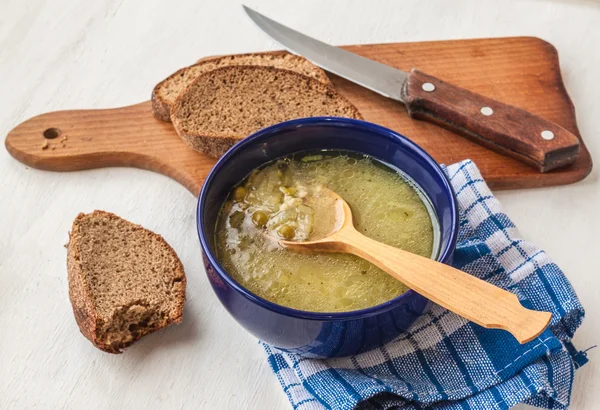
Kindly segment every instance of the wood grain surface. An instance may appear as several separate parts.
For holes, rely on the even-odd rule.
[[[194,151],[181,141],[170,124],[152,117],[150,101],[122,108],[99,110],[77,110],[53,112],[32,118],[14,128],[7,136],[6,146],[11,155],[27,165],[46,170],[68,171],[115,166],[128,166],[151,170],[174,178],[196,195],[215,160]],[[491,98],[524,109],[558,124],[579,137],[573,106],[562,82],[556,50],[552,45],[534,37],[505,38],[348,46],[344,48],[367,57],[404,70],[418,68],[441,79]],[[403,105],[340,78],[332,75],[333,86],[357,106],[367,121],[381,124],[409,137],[425,149],[440,163],[453,163],[469,157],[475,161],[492,189],[529,188],[573,183],[581,180],[592,170],[591,156],[581,140],[579,157],[573,165],[543,174],[531,167],[506,156],[496,153],[461,136],[432,124],[411,119]]]
[[[537,168],[541,173],[572,164],[577,160],[580,149],[580,145],[578,137],[559,125],[522,109],[480,95],[440,80],[418,70],[412,70],[405,85],[403,93],[408,112],[411,117],[430,121],[466,137],[492,150],[511,157]],[[430,88],[424,89],[427,84]]]

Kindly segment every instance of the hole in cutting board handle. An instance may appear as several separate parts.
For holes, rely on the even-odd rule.
[[[43,133],[44,138],[49,139],[54,139],[61,135],[62,131],[60,129],[56,128],[47,128]]]

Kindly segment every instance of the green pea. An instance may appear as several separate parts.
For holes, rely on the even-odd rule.
[[[295,229],[292,227],[288,225],[281,225],[277,231],[279,235],[280,236],[288,240],[292,239],[295,235]]]
[[[295,187],[279,187],[280,191],[287,195],[291,195],[291,196],[295,194],[297,190]]]
[[[257,211],[253,213],[252,218],[252,219],[254,223],[257,227],[262,227],[267,223],[269,218],[267,214],[265,212],[261,211]]]
[[[244,200],[247,194],[247,190],[244,186],[239,186],[234,189],[232,193],[232,197],[236,202],[240,202]]]

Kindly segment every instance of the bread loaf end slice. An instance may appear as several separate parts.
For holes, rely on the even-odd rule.
[[[68,246],[67,264],[68,270],[69,294],[75,318],[82,334],[101,350],[111,353],[119,353],[145,335],[182,320],[186,286],[186,279],[183,267],[175,252],[161,236],[110,213],[102,211],[95,211],[89,214],[79,214],[73,223]]]

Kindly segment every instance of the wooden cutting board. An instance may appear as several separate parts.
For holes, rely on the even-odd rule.
[[[27,120],[10,131],[6,140],[6,147],[13,157],[32,167],[55,171],[71,171],[113,166],[137,167],[161,173],[178,181],[196,195],[215,160],[192,150],[176,134],[171,124],[157,120],[152,115],[150,101],[122,108],[98,110],[71,110],[48,113]],[[417,68],[461,87],[527,110],[557,123],[581,138],[576,123],[574,108],[562,81],[556,48],[536,37],[505,38],[348,46],[344,48],[361,55],[404,70]],[[392,129],[412,139],[430,153],[438,162],[448,164],[469,158],[476,163],[492,189],[530,188],[575,183],[588,175],[592,167],[590,155],[582,141],[580,155],[576,163],[568,167],[543,174],[526,165],[491,151],[460,136],[431,124],[409,118],[402,104],[391,100],[332,75],[334,87],[356,105],[367,120]],[[153,85],[149,84],[149,95]]]

